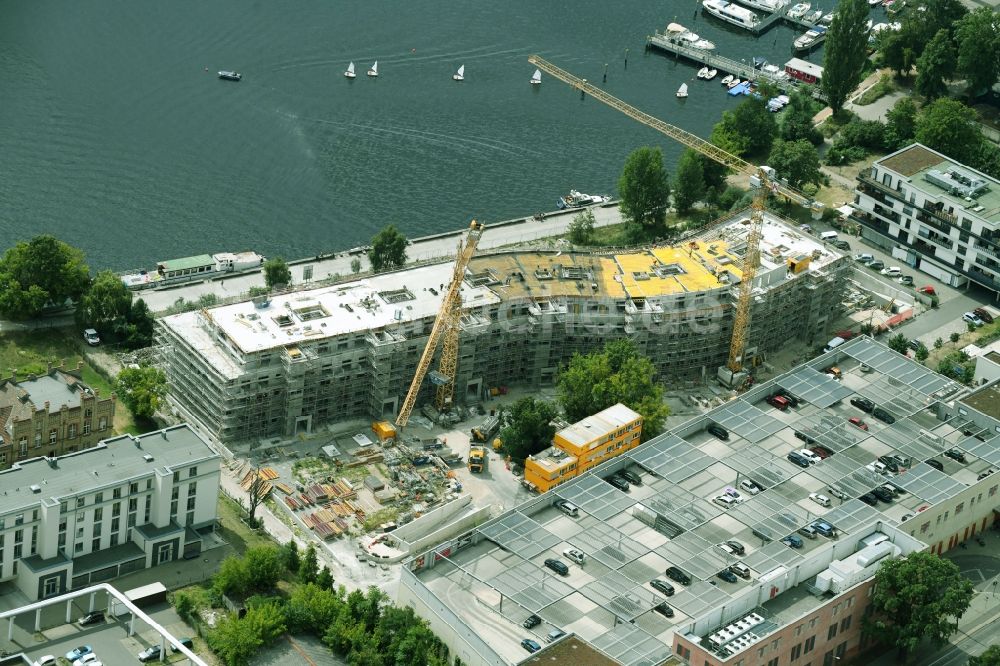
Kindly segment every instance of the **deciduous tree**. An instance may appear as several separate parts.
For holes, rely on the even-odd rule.
[[[779,139],[775,144],[768,161],[769,165],[775,169],[780,177],[788,180],[789,185],[797,189],[808,183],[819,184],[822,180],[819,158],[817,150],[809,141],[802,139],[795,141],[784,141]]]
[[[830,106],[836,115],[840,112],[848,96],[860,82],[862,70],[867,55],[869,6],[865,0],[841,0],[836,9],[833,20],[827,33],[823,65],[824,69],[821,85]]]
[[[863,631],[895,646],[905,655],[916,649],[925,638],[937,645],[943,644],[958,629],[957,618],[961,617],[970,605],[974,591],[972,583],[964,577],[953,562],[925,552],[914,552],[903,558],[885,561],[876,573],[874,592],[871,598],[873,612],[865,618]]]
[[[1000,666],[1000,645],[992,645],[984,652],[978,656],[971,656],[968,661],[968,666]]]
[[[246,570],[246,586],[249,591],[262,593],[271,591],[281,577],[283,567],[278,549],[273,546],[258,546],[247,549],[243,557]]]
[[[975,111],[958,101],[946,98],[941,98],[927,105],[919,115],[916,125],[915,137],[917,141],[962,163],[971,163],[983,139],[976,123],[977,115]]]
[[[705,182],[701,156],[691,149],[687,149],[682,154],[678,163],[675,181],[674,196],[675,205],[679,213],[683,214],[688,212],[695,203],[703,198],[705,194]]]
[[[357,257],[352,258],[350,266],[352,273],[356,274],[360,272],[362,265],[361,260]]]
[[[38,316],[46,306],[62,306],[68,301],[76,302],[90,285],[89,269],[85,263],[83,252],[49,235],[40,235],[27,242],[20,242],[6,251],[0,261],[0,315],[10,319],[25,319]]]
[[[913,101],[908,97],[903,97],[896,102],[886,115],[885,142],[888,150],[896,150],[913,142],[916,130],[917,108]]]
[[[596,220],[594,214],[589,208],[576,214],[570,223],[568,229],[568,237],[571,242],[578,245],[584,245],[588,244],[592,241],[594,228]]]
[[[550,403],[527,396],[515,402],[503,416],[507,424],[500,432],[499,436],[503,444],[505,452],[515,461],[521,463],[529,456],[540,452],[549,446],[556,429],[551,423],[557,415],[555,407]]]
[[[957,48],[957,74],[967,82],[967,90],[971,98],[985,93],[995,84],[1000,76],[1000,32],[997,27],[996,14],[991,7],[980,7],[961,18],[955,29]]]
[[[937,32],[917,61],[917,75],[915,83],[915,90],[929,101],[946,95],[948,90],[946,83],[954,74],[956,63],[955,52],[948,29],[942,29]]]
[[[104,340],[118,339],[127,327],[127,320],[132,304],[131,294],[125,286],[120,276],[109,270],[99,272],[86,291],[82,294],[77,303],[76,322],[82,328],[95,328]]]
[[[751,155],[766,155],[777,135],[777,124],[774,114],[768,111],[764,97],[748,96],[732,111],[731,120],[734,129],[745,137],[747,153]]]
[[[642,229],[648,239],[663,235],[665,228],[666,211],[669,205],[670,189],[667,172],[664,167],[662,153],[659,148],[642,147],[633,151],[627,158],[618,183],[619,205],[622,215],[626,222],[636,225]]]
[[[128,324],[125,344],[130,349],[138,349],[148,347],[153,344],[154,329],[155,325],[153,317],[144,300],[139,298],[132,304],[127,317]]]
[[[167,386],[166,377],[163,371],[151,366],[143,366],[138,368],[125,368],[119,374],[115,383],[115,392],[132,413],[143,418],[151,418],[159,407],[163,398],[167,393]]]
[[[301,560],[298,572],[298,578],[301,583],[314,583],[318,574],[319,567],[317,554],[314,545],[310,544],[307,548]]]
[[[389,225],[376,234],[372,239],[368,257],[373,271],[378,272],[402,267],[406,262],[407,258],[406,249],[408,242],[405,236],[396,229],[394,225]]]
[[[901,354],[906,355],[908,348],[908,342],[905,335],[901,333],[897,333],[889,338],[886,343],[889,348]]]
[[[795,141],[804,139],[815,145],[823,144],[823,137],[813,124],[813,119],[816,111],[812,99],[800,90],[793,90],[790,96],[789,103],[782,115],[783,117],[779,129],[779,137],[787,141]]]
[[[266,261],[263,268],[265,281],[266,286],[270,289],[290,285],[292,281],[291,272],[285,260],[279,256]]]

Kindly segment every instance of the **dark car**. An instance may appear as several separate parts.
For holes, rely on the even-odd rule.
[[[867,267],[874,271],[881,271],[885,267],[884,263],[880,260],[876,260],[870,263],[869,263]]]
[[[621,470],[616,474],[624,479],[629,483],[637,486],[642,485],[642,481],[641,477],[637,474],[629,470]]]
[[[835,247],[842,250],[846,251],[850,251],[851,247],[848,241],[840,239],[838,239],[831,242],[830,244]]]
[[[550,569],[563,576],[567,576],[569,573],[569,569],[566,564],[557,559],[549,558],[544,561],[544,565]]]
[[[810,468],[810,461],[796,451],[792,451],[787,455],[787,459],[797,465],[803,468]]]
[[[944,464],[937,460],[932,458],[925,461],[926,464],[940,471],[944,471]]]
[[[873,408],[872,415],[873,417],[882,421],[888,424],[893,424],[896,419],[887,411],[880,407]]]
[[[894,498],[894,494],[890,491],[880,486],[873,489],[871,492],[873,494],[881,501],[887,503],[891,503]]]
[[[103,623],[105,618],[105,615],[103,611],[92,611],[81,617],[77,622],[79,626],[87,626],[89,625]]]
[[[159,660],[161,651],[160,645],[153,645],[138,654],[137,657],[140,662],[146,662],[155,660]]]
[[[534,653],[542,649],[539,643],[532,639],[523,639],[521,642],[521,646],[530,653]]]
[[[803,542],[801,538],[796,535],[789,535],[781,539],[781,544],[782,543],[792,548],[799,549],[803,547]]]
[[[850,404],[856,407],[867,413],[871,413],[875,407],[873,401],[860,396],[856,396],[850,399]]]
[[[614,475],[605,479],[608,483],[617,489],[624,492],[629,492],[630,488],[629,484],[626,480],[619,476]]]
[[[823,446],[819,445],[815,445],[811,447],[810,446],[810,450],[822,459],[827,459],[832,455],[832,451]]]
[[[733,540],[729,540],[724,543],[734,552],[734,553],[741,556],[745,554],[745,546],[738,541]]]
[[[812,444],[816,442],[816,440],[810,436],[800,431],[794,431],[794,436],[807,444]]]
[[[923,343],[918,340],[914,339],[907,340],[907,347],[915,351],[919,350],[920,348],[924,346]]]
[[[890,456],[879,456],[878,461],[884,464],[891,472],[895,473],[899,473],[900,469],[897,460]]]
[[[691,579],[687,574],[677,567],[672,566],[665,569],[665,575],[673,581],[686,585],[691,585]]]
[[[957,449],[952,448],[944,452],[944,455],[958,462],[964,463],[968,462],[963,452]]]
[[[178,639],[178,643],[189,649],[193,649],[194,645],[193,640],[188,637]],[[178,652],[179,650],[177,646],[173,646],[173,651]]]
[[[857,498],[867,504],[871,506],[877,506],[878,500],[876,496],[869,492],[862,495]]]
[[[527,629],[530,629],[541,624],[542,621],[540,617],[532,613],[522,624],[522,626]]]
[[[672,596],[675,592],[675,588],[667,582],[660,579],[654,579],[650,584],[652,587],[666,596]]]
[[[827,538],[833,538],[836,534],[835,528],[828,522],[820,520],[815,522],[810,525],[818,533]]]
[[[720,425],[714,423],[710,423],[706,428],[709,433],[718,438],[724,440],[728,440],[729,436],[729,432],[725,428]]]
[[[654,611],[658,612],[668,618],[674,618],[674,611],[670,606],[665,603],[661,603],[654,607]]]
[[[726,582],[733,583],[739,582],[738,577],[734,573],[727,569],[722,569],[717,575],[718,578]]]
[[[986,309],[979,307],[981,308],[975,308],[972,312],[976,315],[986,323],[993,323],[993,317]]]

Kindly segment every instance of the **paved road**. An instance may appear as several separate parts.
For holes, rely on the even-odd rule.
[[[162,312],[180,299],[195,301],[203,295],[211,293],[221,298],[240,295],[255,286],[264,287],[262,272],[252,272],[224,279],[188,284],[172,288],[136,292],[136,297],[142,297],[153,312]],[[489,225],[479,244],[480,250],[494,249],[517,243],[522,243],[565,233],[570,223],[580,209],[570,211],[546,214],[541,221],[530,218]],[[303,274],[304,267],[311,266],[313,270],[312,280],[321,280],[337,274],[348,275],[352,273],[351,263],[354,258],[360,256],[364,267],[368,264],[367,257],[343,251],[332,255],[325,255],[316,261],[302,260],[291,266],[293,284],[306,283]],[[461,230],[413,240],[406,253],[411,262],[454,256],[459,235],[465,232]],[[621,217],[617,205],[592,208],[595,216],[595,226],[606,226],[621,223]]]

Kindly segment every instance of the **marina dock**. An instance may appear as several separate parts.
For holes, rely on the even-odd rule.
[[[763,34],[777,23],[783,21],[807,30],[818,25],[818,21],[807,21],[800,17],[793,17],[788,15],[788,13],[794,5],[791,1],[777,11],[768,15],[759,22],[752,31],[756,35]]]
[[[786,79],[779,79],[766,72],[754,68],[753,64],[734,60],[718,55],[711,51],[692,48],[671,40],[661,33],[657,33],[647,38],[647,48],[651,46],[659,49],[715,69],[722,73],[732,74],[744,80],[767,80],[781,89],[787,88],[790,82]]]

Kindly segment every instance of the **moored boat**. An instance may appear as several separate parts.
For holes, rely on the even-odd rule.
[[[754,9],[770,13],[776,12],[788,4],[789,0],[736,0],[741,4]]]
[[[697,78],[702,79],[707,79],[707,75],[709,71],[709,67],[704,67],[699,70],[697,74]]]
[[[709,69],[704,78],[706,80],[711,80],[715,78],[719,72],[715,69]]]
[[[795,5],[788,11],[787,15],[788,17],[798,19],[803,17],[811,8],[811,4],[807,2],[808,3],[799,3]]]
[[[721,80],[721,84],[728,87],[728,86],[733,80],[733,75],[729,74],[728,74]]]
[[[715,17],[732,24],[750,30],[754,30],[759,22],[758,16],[749,10],[732,3],[725,0],[703,0],[702,5],[707,12]]]
[[[232,81],[240,81],[242,77],[240,73],[233,71],[224,70],[218,72],[218,78],[220,79]]]
[[[805,33],[796,39],[793,44],[796,51],[800,51],[807,50],[822,43],[826,39],[827,29],[822,26],[816,26]]]
[[[667,26],[665,35],[668,40],[699,50],[711,50],[715,48],[715,44],[709,40],[703,39],[697,34],[676,23],[672,23]]]
[[[585,194],[575,190],[570,190],[569,194],[560,198],[557,203],[557,208],[561,209],[587,206],[604,203],[611,200],[611,196],[593,195]]]
[[[732,89],[742,84],[743,83],[739,78],[735,77],[727,84],[727,88]]]

